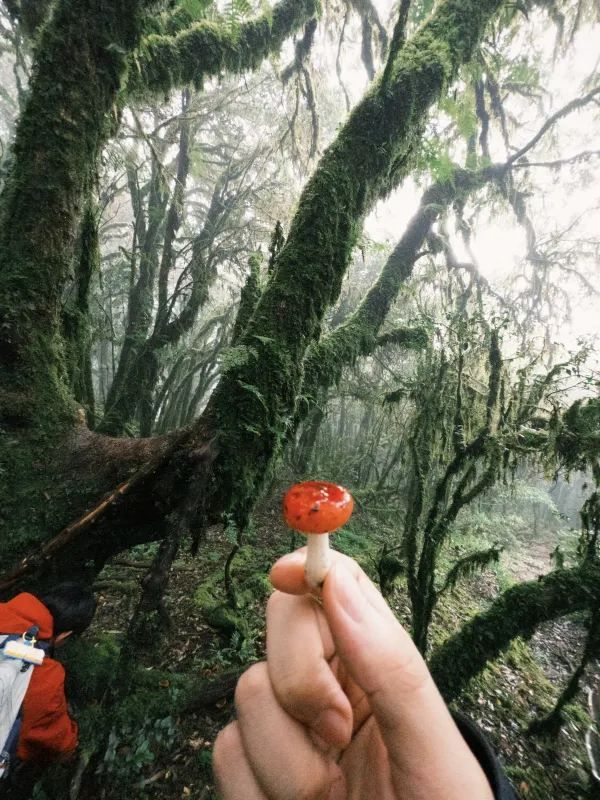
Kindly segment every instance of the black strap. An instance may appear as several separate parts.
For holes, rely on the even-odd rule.
[[[453,713],[452,715],[463,737],[480,764],[487,778],[494,793],[495,800],[517,800],[517,796],[506,776],[495,753],[481,731],[470,719],[459,713]]]
[[[37,637],[39,630],[39,626],[33,626],[22,634],[18,634],[10,633],[12,634],[0,633],[0,636],[6,637],[1,644],[2,648],[10,641],[18,641],[22,639],[26,640]],[[35,646],[43,650],[47,655],[52,649],[53,645],[51,640],[42,639],[40,640],[36,639]]]

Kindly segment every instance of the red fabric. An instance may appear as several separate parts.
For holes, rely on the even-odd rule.
[[[78,741],[78,726],[69,716],[64,688],[65,671],[62,665],[46,655],[42,665],[33,667],[33,674],[23,704],[22,726],[16,755],[23,760],[41,762],[59,760],[69,755],[76,749]],[[22,593],[5,603],[0,603],[0,634],[22,633],[34,624],[40,628],[38,638],[44,640],[51,639],[53,635],[53,619],[47,608],[32,594]]]

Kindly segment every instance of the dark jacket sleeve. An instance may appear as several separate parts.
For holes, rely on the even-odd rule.
[[[454,713],[453,717],[463,737],[480,764],[493,790],[495,800],[518,800],[518,796],[505,775],[496,755],[482,733],[472,721],[462,715]]]

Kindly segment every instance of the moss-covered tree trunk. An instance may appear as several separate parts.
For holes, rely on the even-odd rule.
[[[100,149],[117,127],[125,88],[131,90],[131,69],[136,69],[136,91],[145,90],[141,73],[148,74],[154,55],[167,49],[185,59],[185,79],[201,84],[203,77],[229,69],[241,71],[255,67],[293,31],[315,13],[314,0],[283,0],[276,8],[232,32],[226,25],[198,23],[188,17],[177,32],[143,38],[142,29],[159,30],[172,15],[157,15],[150,0],[56,0],[51,17],[38,36],[27,103],[17,126],[11,170],[0,198],[0,490],[0,531],[2,563],[7,566],[16,561],[24,576],[45,571],[68,576],[75,569],[97,571],[109,555],[138,541],[155,540],[170,532],[165,520],[171,510],[186,500],[185,482],[179,481],[181,436],[169,449],[169,440],[125,441],[90,434],[77,411],[73,368],[81,352],[74,329],[67,353],[62,303],[70,272],[87,189],[91,185]],[[174,88],[183,76],[170,59],[167,89]],[[22,556],[42,543],[50,544],[30,558]],[[170,487],[171,500],[155,487],[154,482]],[[188,32],[187,46],[175,37]],[[5,586],[14,586],[14,572]],[[132,484],[131,474],[141,469]],[[192,460],[198,462],[198,445]]]
[[[59,416],[70,412],[72,399],[67,391],[60,314],[61,292],[67,278],[82,212],[85,187],[94,173],[97,157],[115,122],[117,97],[126,67],[125,55],[139,43],[142,0],[108,0],[100,5],[92,0],[60,0],[37,46],[28,102],[18,124],[14,146],[14,162],[0,201],[0,419],[7,416],[29,421],[36,416]]]
[[[489,21],[500,6],[501,1],[463,2],[444,0],[429,19],[401,49],[353,112],[324,156],[303,193],[286,242],[278,256],[272,276],[210,402],[204,418],[215,432],[215,458],[208,490],[203,497],[204,508],[226,508],[243,528],[260,486],[292,423],[302,380],[303,362],[308,346],[318,339],[325,310],[336,301],[364,215],[407,174],[429,109],[471,55]]]
[[[536,581],[519,584],[505,591],[488,610],[470,620],[460,631],[441,645],[432,656],[430,666],[436,680],[446,699],[453,700],[486,665],[507,649],[511,642],[517,637],[530,638],[540,624],[570,613],[586,609],[597,609],[600,602],[600,565],[588,562],[579,568],[554,571]]]
[[[93,429],[95,422],[95,402],[91,359],[92,337],[89,322],[89,305],[88,296],[90,284],[99,267],[100,259],[97,210],[93,195],[90,190],[86,203],[81,224],[74,268],[74,283],[71,289],[71,296],[65,301],[62,314],[63,332],[65,343],[66,365],[70,388],[75,401],[81,405],[85,412],[88,426]]]

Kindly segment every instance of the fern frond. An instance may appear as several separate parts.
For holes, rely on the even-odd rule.
[[[448,590],[453,590],[460,581],[477,573],[482,571],[493,564],[499,562],[499,558],[503,548],[495,545],[489,549],[472,553],[458,560],[450,570],[442,587],[437,594],[441,595]]]
[[[245,19],[252,15],[254,9],[250,0],[228,0],[225,6],[224,15],[231,30],[235,30],[239,28]]]

